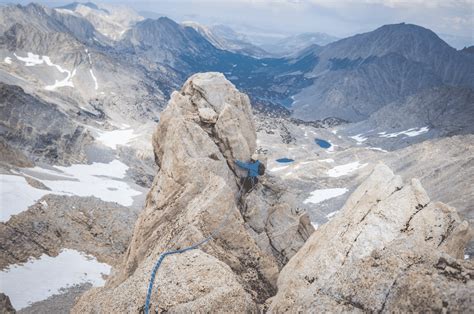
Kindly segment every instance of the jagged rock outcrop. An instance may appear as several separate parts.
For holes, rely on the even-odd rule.
[[[167,257],[157,275],[158,294],[154,289],[151,301],[153,310],[183,312],[256,312],[265,301],[274,294],[279,269],[289,257],[297,251],[314,229],[305,215],[273,200],[263,200],[266,194],[279,195],[278,188],[269,183],[259,187],[249,195],[240,197],[239,176],[245,173],[234,165],[234,159],[248,160],[256,147],[256,135],[249,99],[246,95],[241,93],[220,73],[200,73],[189,78],[180,92],[173,92],[168,106],[162,114],[153,140],[156,162],[160,169],[149,192],[145,208],[139,217],[124,263],[109,280],[105,288],[94,289],[85,294],[72,311],[77,313],[100,312],[138,312],[144,305],[147,286],[153,264],[162,252],[185,247],[203,239],[224,222],[224,229],[212,240],[197,250]]]
[[[0,293],[0,314],[9,314],[16,313],[16,312],[11,303],[9,297],[2,293]]]
[[[281,271],[278,281],[278,294],[269,301],[270,312],[462,312],[469,312],[474,306],[473,290],[474,286],[474,262],[462,260],[465,245],[473,235],[466,221],[461,221],[456,210],[442,203],[431,201],[418,180],[414,179],[406,184],[386,166],[382,164],[376,167],[370,177],[355,190],[339,213],[329,222],[318,229]]]

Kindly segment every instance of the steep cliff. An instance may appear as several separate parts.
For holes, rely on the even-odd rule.
[[[153,139],[156,162],[160,169],[149,192],[145,208],[138,219],[124,263],[109,280],[105,288],[94,289],[83,296],[74,309],[78,313],[98,311],[109,312],[137,311],[143,307],[148,281],[153,264],[161,252],[185,247],[206,237],[224,221],[224,228],[213,240],[193,251],[168,257],[157,274],[157,287],[152,296],[152,309],[164,311],[197,311],[210,312],[224,310],[233,312],[248,311],[258,311],[260,306],[275,293],[275,287],[279,269],[299,248],[314,229],[306,215],[286,204],[276,203],[278,196],[264,201],[265,194],[279,195],[284,187],[278,187],[278,182],[266,181],[249,195],[242,195],[238,178],[246,173],[234,165],[234,159],[248,160],[256,147],[256,133],[248,97],[240,92],[219,73],[206,73],[193,75],[184,85],[181,91],[173,93],[168,106],[163,113]]]

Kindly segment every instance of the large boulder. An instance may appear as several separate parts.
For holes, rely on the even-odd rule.
[[[155,158],[159,169],[147,198],[146,205],[135,226],[134,233],[123,264],[108,281],[105,288],[94,289],[85,294],[76,305],[72,312],[136,312],[143,308],[149,276],[154,263],[162,252],[186,247],[205,238],[223,224],[221,231],[215,238],[197,250],[168,257],[158,271],[156,285],[151,300],[153,310],[186,312],[247,311],[256,312],[274,292],[280,264],[278,254],[257,241],[258,235],[247,222],[250,218],[242,214],[259,202],[254,200],[248,207],[249,200],[264,196],[259,191],[272,188],[259,186],[251,195],[242,195],[238,178],[246,173],[234,165],[234,159],[248,160],[256,147],[256,134],[249,99],[246,95],[241,93],[220,73],[204,73],[191,76],[179,92],[174,92],[167,107],[163,112],[153,139]],[[286,217],[285,221],[279,221],[280,232],[300,230],[305,230],[294,242],[262,229],[268,242],[274,241],[277,248],[290,248],[295,251],[302,245],[313,229],[307,226],[307,216],[281,204],[281,209],[272,209],[278,205],[271,202],[260,202],[266,205],[260,211],[265,225],[280,217]]]
[[[442,203],[431,201],[417,179],[405,183],[386,166],[381,164],[376,166],[369,178],[359,186],[336,216],[329,222],[314,232],[305,244],[283,268],[278,279],[278,294],[268,301],[270,312],[464,312],[468,312],[474,308],[474,262],[463,260],[463,249],[473,234],[466,221],[461,221],[456,210]]]

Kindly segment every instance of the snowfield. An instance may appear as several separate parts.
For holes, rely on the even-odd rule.
[[[0,174],[0,221],[5,222],[9,220],[11,216],[22,212],[32,205],[43,196],[50,193],[50,191],[34,188],[28,183],[24,177],[15,175],[8,175]]]
[[[303,201],[304,204],[310,203],[317,204],[329,199],[337,197],[342,195],[349,191],[348,190],[347,188],[332,188],[330,189],[319,189],[312,192],[310,197]]]
[[[125,146],[135,137],[134,132],[132,129],[124,129],[126,130],[121,129],[123,130],[105,131],[107,132],[100,131],[99,135],[96,139],[96,140],[104,145],[113,149],[117,149],[117,145],[121,145]]]
[[[107,163],[77,164],[68,167],[56,166],[51,169],[37,167],[30,169],[23,169],[23,172],[36,178],[52,190],[47,193],[66,195],[89,196],[94,196],[108,202],[116,202],[124,206],[129,206],[133,204],[133,197],[141,194],[142,192],[135,190],[127,183],[120,179],[124,178],[129,167],[117,160]],[[40,179],[46,175],[47,179]]]
[[[7,295],[8,295],[14,308],[18,310],[22,309],[35,302],[42,301],[55,294],[59,294],[61,289],[84,283],[90,283],[94,286],[103,286],[105,282],[103,275],[108,275],[112,267],[107,264],[99,262],[93,257],[77,251],[69,249],[63,249],[57,257],[51,257],[44,254],[38,259],[31,259],[23,265],[14,265],[9,267],[0,273],[0,290]]]
[[[418,128],[413,128],[399,132],[386,134],[386,132],[382,132],[378,133],[379,137],[388,138],[392,138],[397,137],[401,135],[405,135],[409,137],[412,137],[420,135],[428,132],[429,131],[429,127],[425,126],[417,129]]]
[[[367,163],[363,164],[362,164],[358,161],[350,163],[343,165],[337,166],[333,168],[328,170],[328,173],[327,171],[329,177],[339,177],[347,175],[351,173],[368,165]]]

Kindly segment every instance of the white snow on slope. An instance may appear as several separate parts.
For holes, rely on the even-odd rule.
[[[420,135],[428,132],[429,131],[429,127],[425,126],[425,127],[418,128],[413,128],[399,132],[386,134],[386,132],[382,132],[378,133],[379,135],[379,137],[388,138],[392,138],[397,137],[400,135],[405,135],[409,137],[412,137]]]
[[[131,129],[126,129],[122,130],[116,130],[112,131],[100,132],[98,137],[95,139],[104,145],[113,149],[117,149],[117,145],[126,145],[135,137],[134,135],[134,131]]]
[[[5,222],[9,220],[11,216],[22,212],[32,205],[43,196],[49,193],[49,191],[35,188],[28,184],[24,177],[15,175],[8,175],[0,174],[0,221]]]
[[[361,165],[359,161],[355,162],[350,163],[343,165],[337,166],[333,168],[328,170],[328,173],[327,171],[329,177],[339,177],[350,174],[351,173],[368,165],[367,163]]]
[[[59,293],[61,288],[66,288],[74,285],[88,282],[95,286],[103,286],[105,282],[103,275],[109,275],[111,268],[109,265],[99,262],[93,257],[71,249],[63,249],[57,257],[51,257],[44,254],[38,259],[31,259],[23,265],[14,265],[9,267],[0,273],[0,290],[10,297],[13,307],[17,310],[24,308],[32,303],[44,300],[53,295]]]
[[[378,147],[369,147],[366,149],[372,150],[379,151],[383,152],[388,153],[388,151]]]
[[[269,171],[273,172],[283,170],[289,167],[289,165],[284,165],[286,166],[274,167],[269,169]]]
[[[330,189],[319,189],[312,192],[311,191],[311,196],[306,199],[303,203],[305,204],[310,203],[317,204],[329,199],[340,196],[346,193],[349,190],[346,188],[332,188]]]
[[[12,59],[9,57],[5,57],[4,59],[4,63],[8,64],[12,64]]]
[[[65,79],[61,80],[55,80],[55,83],[52,85],[45,86],[45,89],[48,90],[54,90],[59,87],[74,87],[72,80],[76,73],[76,69],[74,69],[72,73],[72,75],[69,71],[65,70],[67,71],[67,76]]]
[[[44,63],[43,59],[38,55],[28,52],[27,55],[27,57],[21,57],[14,53],[14,56],[19,60],[25,62],[25,66],[29,67],[31,66],[40,65]]]
[[[52,190],[48,193],[55,194],[59,194],[83,196],[94,196],[108,202],[116,202],[125,206],[129,206],[133,204],[133,197],[141,194],[141,192],[134,189],[121,179],[125,178],[126,172],[129,167],[117,160],[107,163],[77,164],[68,167],[56,166],[52,169],[48,169],[37,167],[30,169],[23,169],[24,173],[32,176],[39,180]],[[49,177],[46,179],[41,179],[41,177]]]
[[[33,66],[40,65],[44,63],[49,66],[54,67],[61,73],[65,73],[67,77],[62,80],[55,80],[55,83],[51,85],[45,86],[45,90],[53,90],[59,87],[74,87],[72,80],[76,72],[76,68],[72,72],[63,68],[59,65],[53,63],[48,56],[41,56],[28,52],[26,57],[21,57],[14,53],[14,55],[19,61],[25,62],[25,66]]]
[[[340,211],[335,211],[333,212],[332,212],[326,215],[326,218],[329,219],[330,219]]]
[[[98,87],[98,83],[97,79],[94,74],[92,69],[89,70],[93,80],[94,80],[95,88],[94,86],[95,90],[97,90],[99,86]]]
[[[318,161],[323,162],[331,163],[335,162],[335,160],[330,158],[328,159],[323,159]]]
[[[367,138],[362,136],[362,134],[358,134],[354,136],[351,136],[349,137],[353,139],[358,142],[356,143],[360,145],[362,143],[367,140]]]

